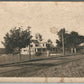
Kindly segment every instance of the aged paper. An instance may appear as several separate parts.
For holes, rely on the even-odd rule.
[[[40,1],[35,1],[37,2],[31,1],[14,1],[16,2],[10,1],[1,1],[0,4],[0,82],[31,82],[35,83],[40,82],[40,83],[61,82],[84,82],[84,32],[84,3],[82,2],[62,2],[44,1],[46,2]]]

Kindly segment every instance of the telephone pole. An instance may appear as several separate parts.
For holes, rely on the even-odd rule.
[[[31,48],[29,43],[29,60],[31,60]]]
[[[30,40],[29,46],[29,50],[28,48],[29,54],[29,60],[31,60],[31,45],[30,47],[31,42]],[[28,31],[30,31],[31,27],[29,25],[28,27]]]
[[[63,57],[65,54],[65,50],[64,39],[64,34],[62,30],[62,43],[63,53]]]

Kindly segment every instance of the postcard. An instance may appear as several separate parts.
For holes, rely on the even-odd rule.
[[[5,1],[0,1],[0,82],[31,82],[35,83],[37,82],[41,83],[60,82],[84,82],[84,32],[84,3],[82,2],[70,2],[64,1],[66,2],[60,1],[62,2],[54,1]]]

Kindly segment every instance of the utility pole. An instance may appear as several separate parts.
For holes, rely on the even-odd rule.
[[[29,46],[29,60],[31,60],[31,44],[30,46],[31,42],[30,41]],[[28,31],[30,31],[31,27],[29,25],[28,27]]]
[[[31,60],[31,52],[30,43],[29,46],[29,60]]]
[[[63,53],[63,57],[65,55],[65,51],[64,40],[64,34],[62,30],[62,43]]]

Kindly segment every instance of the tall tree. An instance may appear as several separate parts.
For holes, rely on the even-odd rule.
[[[31,38],[32,38],[30,29],[28,28],[24,30],[23,31],[21,27],[16,28],[16,27],[12,29],[9,31],[10,32],[6,34],[4,38],[4,42],[2,42],[5,47],[7,53],[14,53],[16,49],[20,52],[19,53],[21,52],[21,48],[28,46],[30,44]]]
[[[51,51],[52,43],[51,39],[48,39],[47,42],[47,48],[49,51],[50,49]]]
[[[64,27],[63,29],[62,29],[57,33],[59,38],[59,40],[56,40],[57,46],[62,48],[63,52],[63,55],[65,55],[65,34],[66,32]]]
[[[36,35],[35,33],[35,37],[38,41],[42,41],[43,39],[41,34],[40,33],[37,33]]]
[[[63,31],[65,32],[64,35],[64,44],[65,48],[76,48],[80,43],[84,42],[84,36],[78,34],[78,32],[73,31],[70,33],[66,33],[64,29]],[[62,30],[62,28],[58,33],[59,40],[56,40],[57,46],[58,47],[60,47],[61,49],[62,45],[62,33],[61,35]]]
[[[47,43],[52,44],[52,40],[50,39],[48,39]]]
[[[65,40],[65,38],[66,34],[65,36],[66,32],[65,34],[66,31],[64,27],[62,30],[61,28],[57,34],[59,39],[60,40],[56,40],[57,45],[58,47],[62,47],[62,35]]]

